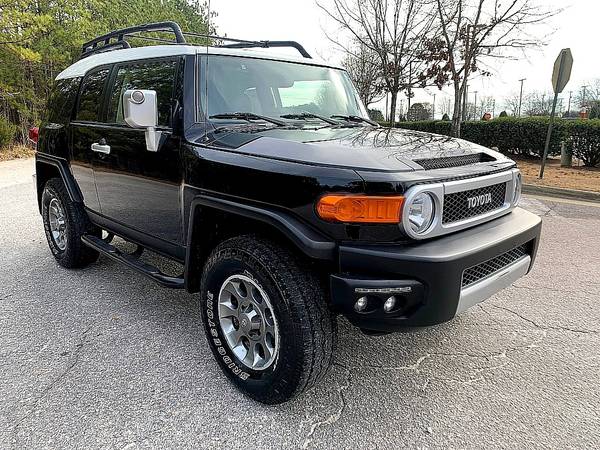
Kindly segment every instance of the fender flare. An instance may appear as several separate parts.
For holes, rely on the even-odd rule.
[[[199,292],[201,274],[194,270],[202,259],[201,249],[194,243],[201,239],[203,234],[202,224],[197,223],[197,217],[196,212],[199,208],[219,211],[242,216],[247,218],[265,223],[275,228],[284,235],[302,252],[310,258],[327,261],[334,261],[336,257],[337,244],[310,226],[288,213],[271,207],[250,205],[206,194],[202,194],[194,198],[191,203],[189,216],[185,264],[185,271],[186,289],[190,292]]]
[[[35,159],[36,169],[37,170],[38,164],[44,164],[56,167],[65,186],[71,201],[81,203],[83,200],[81,193],[71,173],[66,160],[56,157],[41,153],[36,153]],[[37,192],[41,194],[41,190],[42,186],[39,186],[40,181],[39,177],[36,177]]]

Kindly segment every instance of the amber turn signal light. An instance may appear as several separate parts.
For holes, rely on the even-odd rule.
[[[357,223],[399,223],[401,210],[404,199],[402,196],[379,196],[357,195],[325,195],[318,200],[317,208],[317,212],[320,217],[325,220],[334,222]]]

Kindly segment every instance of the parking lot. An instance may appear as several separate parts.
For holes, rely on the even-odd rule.
[[[106,257],[83,271],[68,271],[57,266],[48,250],[31,182],[32,160],[0,163],[0,441],[0,448],[82,447],[91,448],[354,448],[358,447],[461,448],[594,448],[600,441],[600,207],[588,204],[526,197],[521,204],[544,218],[543,236],[535,269],[529,276],[450,323],[417,332],[376,337],[366,336],[341,319],[336,362],[323,383],[292,403],[271,407],[260,405],[239,394],[220,372],[204,340],[196,297],[160,287]]]

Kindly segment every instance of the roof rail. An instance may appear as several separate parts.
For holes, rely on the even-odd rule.
[[[120,45],[122,49],[131,47],[127,42],[128,47],[123,44],[117,44],[124,41],[126,36],[131,36],[137,33],[144,32],[173,32],[175,39],[174,43],[181,44],[185,44],[186,40],[179,25],[175,22],[158,22],[130,27],[114,31],[98,37],[83,44],[81,56],[82,58],[94,53],[116,49]],[[116,39],[116,42],[111,42],[111,39]]]
[[[312,58],[310,54],[306,51],[302,45],[295,41],[272,41],[264,40],[266,41],[245,42],[235,43],[231,44],[219,45],[219,47],[228,48],[270,48],[283,47],[294,48],[305,58]]]
[[[131,48],[130,44],[124,39],[127,37],[160,42],[170,44],[187,44],[185,36],[198,37],[211,39],[222,42],[230,42],[226,44],[221,43],[214,46],[225,48],[273,48],[280,47],[294,48],[305,58],[312,58],[302,45],[294,41],[251,41],[191,32],[184,32],[176,22],[161,22],[140,25],[117,30],[98,37],[83,44],[80,58],[84,58],[92,54],[114,50],[118,48]],[[143,32],[172,32],[175,37],[174,41],[156,37],[140,36],[138,35]],[[112,39],[116,39],[116,41],[111,42]]]

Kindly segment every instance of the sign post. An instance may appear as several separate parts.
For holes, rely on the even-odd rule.
[[[548,129],[541,165],[539,176],[541,180],[543,176],[550,143],[559,92],[560,94],[568,82],[570,78],[573,62],[572,51],[568,48],[561,51],[555,62],[552,77],[552,82],[554,93],[555,93],[552,108]]]

